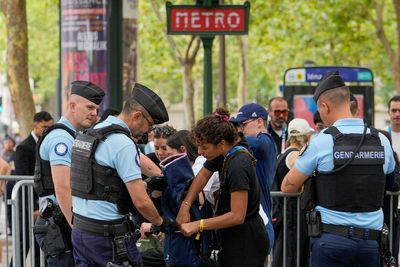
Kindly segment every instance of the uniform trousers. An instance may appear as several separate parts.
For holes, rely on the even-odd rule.
[[[335,267],[345,267],[352,266],[373,267],[380,266],[380,261],[379,246],[377,240],[366,240],[354,237],[350,237],[329,233],[322,233],[319,238],[312,238],[311,243],[311,266],[326,267],[330,266]]]
[[[75,267],[93,267],[97,266],[102,267],[106,267],[108,262],[113,262],[113,244],[112,246],[113,238],[111,237],[104,237],[91,234],[83,232],[75,227],[72,230],[72,240],[74,251]],[[133,262],[134,260],[135,267],[139,267],[142,266],[142,259],[140,254],[132,237],[126,237],[125,243],[130,257]]]

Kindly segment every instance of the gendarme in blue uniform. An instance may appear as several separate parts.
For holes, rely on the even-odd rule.
[[[95,159],[98,164],[110,167],[116,170],[121,178],[126,183],[137,179],[141,179],[141,174],[139,156],[134,142],[124,134],[116,133],[108,136],[104,141],[99,144],[95,153]],[[88,200],[73,196],[72,198],[73,208],[73,212],[85,217],[105,221],[109,221],[123,218],[123,214],[119,213],[117,205],[110,202],[98,200]],[[118,118],[110,115],[106,120],[98,124],[94,128],[96,129],[108,126],[114,124],[121,126],[129,130],[128,126],[123,121]]]
[[[333,140],[331,135],[322,133],[312,139],[305,152],[300,156],[298,158],[295,165],[296,169],[305,175],[311,176],[314,170],[323,171],[330,171],[334,169],[333,156]],[[371,212],[345,212],[330,210],[317,205],[316,210],[320,211],[322,222],[326,224],[330,224],[346,226],[350,226],[367,229],[381,230],[383,225],[383,213],[382,209]],[[364,129],[364,123],[362,119],[353,119],[342,119],[335,122],[333,126],[337,127],[340,132],[345,134],[354,133],[362,134]],[[385,162],[383,166],[383,170],[385,174],[393,172],[395,164],[390,143],[382,134],[379,134],[380,140],[385,152]],[[369,128],[366,132],[369,133]]]
[[[71,166],[71,157],[72,145],[75,139],[68,132],[62,129],[54,129],[45,137],[41,144],[39,152],[42,160],[49,161],[51,166],[59,165],[63,165],[69,167]],[[69,120],[62,116],[58,122],[65,125],[73,131],[76,132],[76,129],[72,125]],[[56,203],[58,203],[54,195],[50,195],[46,197],[52,199]]]

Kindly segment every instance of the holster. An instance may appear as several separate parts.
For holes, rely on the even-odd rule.
[[[33,230],[35,234],[44,234],[44,238],[42,244],[41,242],[41,247],[44,252],[46,256],[50,256],[53,257],[58,255],[62,253],[66,250],[66,246],[59,226],[54,222],[53,218],[46,219],[45,225],[34,226]]]
[[[311,210],[313,211],[307,211],[306,214],[306,220],[308,228],[308,236],[311,237],[320,237],[322,232],[322,225],[321,216],[319,211]]]
[[[379,241],[380,250],[381,258],[381,266],[386,267],[395,267],[397,266],[397,262],[395,258],[395,257],[392,256],[390,249],[389,242],[389,238],[390,232],[388,226],[384,223],[381,233]]]
[[[34,234],[43,234],[43,242],[41,243],[41,247],[44,252],[46,256],[50,256],[53,257],[59,255],[64,252],[72,249],[71,234],[71,229],[69,225],[58,206],[55,206],[50,217],[45,220],[45,225],[34,225],[33,230]]]
[[[113,258],[112,262],[107,262],[107,267],[142,267],[142,264],[134,263],[136,262],[132,261],[129,255],[127,247],[125,240],[127,238],[132,238],[125,235],[121,235],[119,236],[115,236],[112,243],[113,249]]]

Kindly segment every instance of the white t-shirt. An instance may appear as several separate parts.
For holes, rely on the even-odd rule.
[[[219,187],[219,177],[218,172],[214,172],[210,179],[208,181],[206,185],[203,189],[204,192],[207,192],[206,198],[210,203],[214,205],[215,203],[214,197],[213,194]],[[198,172],[199,172],[206,160],[206,158],[202,156],[198,156],[195,161],[195,162],[192,167],[193,171],[196,176]]]
[[[391,134],[392,142],[392,146],[397,155],[400,156],[400,132],[394,132],[392,129]]]

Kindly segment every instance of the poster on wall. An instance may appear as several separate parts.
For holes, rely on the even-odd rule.
[[[307,121],[311,127],[315,129],[315,126],[313,120],[314,115],[317,110],[317,106],[314,100],[313,99],[313,95],[309,94],[297,94],[299,95],[294,95],[294,108],[293,112],[294,118],[302,118],[306,120],[308,120]],[[358,107],[358,114],[354,117],[360,118],[364,118],[365,111],[364,110],[364,95],[360,94],[354,94],[355,98],[357,99]]]
[[[63,112],[65,112],[66,104],[68,100],[69,93],[69,86],[72,81],[79,80],[90,81],[102,88],[106,94],[100,108],[101,110],[109,104],[108,83],[108,74],[109,58],[107,49],[108,29],[108,17],[107,0],[82,1],[72,0],[61,0],[61,84],[62,94]]]

